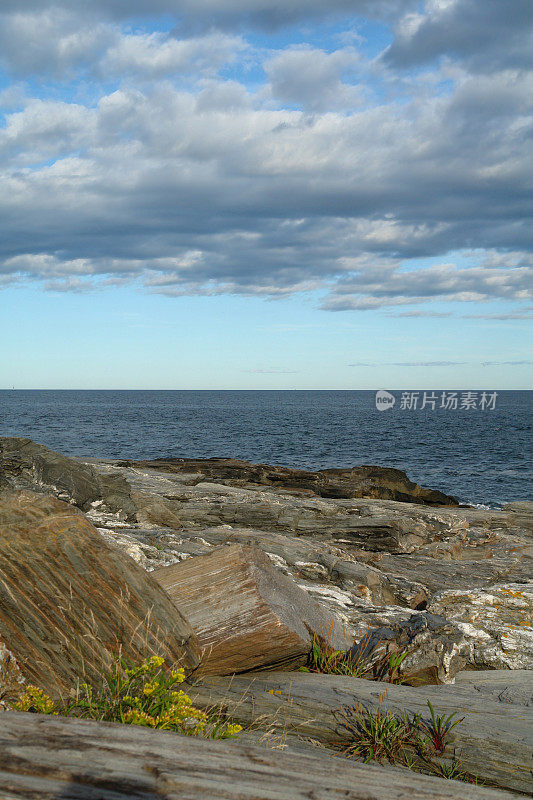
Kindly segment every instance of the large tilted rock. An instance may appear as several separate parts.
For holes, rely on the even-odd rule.
[[[46,492],[86,510],[95,504],[119,515],[124,519],[134,519],[136,510],[130,495],[130,488],[122,475],[109,473],[103,475],[89,465],[66,457],[28,439],[22,438],[0,438],[0,474],[5,482],[17,489],[27,489]]]
[[[10,707],[13,699],[20,695],[23,690],[25,679],[15,657],[11,651],[6,647],[5,643],[0,640],[0,712]]]
[[[338,620],[324,610],[290,578],[279,572],[259,549],[240,545],[229,545],[216,548],[212,553],[156,570],[152,574],[188,618],[204,652],[199,673],[226,675],[274,665],[288,668],[305,661],[314,635],[330,642],[335,648],[346,649],[351,643]]]
[[[202,481],[207,477],[217,482],[244,487],[250,484],[304,492],[327,498],[347,499],[364,497],[386,499],[432,505],[457,505],[458,501],[453,497],[434,490],[424,488],[409,480],[405,472],[396,469],[371,466],[311,471],[251,463],[236,459],[210,458],[206,459],[160,459],[152,461],[120,462],[121,464],[162,470],[166,472],[180,472],[189,475],[196,473]]]
[[[460,758],[463,769],[495,785],[516,791],[530,793],[533,764],[533,709],[522,705],[502,704],[473,691],[471,687],[425,686],[416,688],[332,675],[277,672],[229,678],[207,677],[188,691],[197,706],[219,705],[241,723],[263,726],[268,730],[310,737],[326,744],[332,742],[347,743],[351,740],[346,730],[335,724],[334,712],[343,706],[361,706],[374,713],[380,705],[396,713],[421,714],[425,721],[429,719],[428,699],[432,704],[437,715],[456,713],[462,721],[450,734],[447,754]],[[446,788],[455,782],[447,781]]]
[[[222,797],[226,800],[334,800],[405,800],[514,800],[516,794],[417,774],[341,758],[332,759],[331,752],[317,748],[311,752],[281,752],[232,741],[213,741],[134,726],[29,714],[13,713],[5,715],[0,726],[0,797],[12,800],[134,800],[211,800]]]
[[[155,654],[165,657],[170,664],[179,662],[190,672],[198,663],[197,642],[188,622],[156,581],[132,560],[105,542],[79,510],[52,497],[33,493],[5,490],[0,494],[0,695],[12,694],[17,677],[13,657],[24,678],[55,695],[67,691],[79,681],[100,682],[103,671],[119,653],[136,660]]]
[[[461,590],[450,590],[437,593],[431,600],[428,607],[433,613],[445,615],[447,619],[455,622],[468,638],[470,647],[469,663],[481,668],[533,669],[533,581],[526,583],[516,583],[500,584],[483,589]]]

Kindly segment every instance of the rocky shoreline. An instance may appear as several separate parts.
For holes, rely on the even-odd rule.
[[[312,472],[224,459],[168,459],[153,461],[106,461],[69,459],[27,439],[0,439],[0,611],[0,702],[26,679],[38,679],[49,688],[66,685],[88,653],[81,648],[75,658],[66,626],[83,638],[86,614],[90,611],[101,639],[112,639],[113,605],[121,605],[122,634],[135,631],[146,607],[154,611],[148,636],[163,632],[167,656],[206,676],[196,689],[200,698],[238,690],[259,708],[270,691],[308,698],[311,684],[321,707],[329,709],[348,681],[357,682],[365,699],[364,681],[330,675],[314,676],[293,672],[311,647],[310,635],[327,626],[338,629],[344,650],[356,643],[376,664],[383,653],[402,653],[399,675],[405,686],[392,688],[402,698],[424,690],[450,708],[468,708],[468,694],[496,715],[478,739],[474,722],[462,746],[474,770],[476,759],[482,772],[482,737],[488,742],[499,724],[520,751],[528,725],[514,721],[513,708],[524,718],[533,704],[533,501],[514,502],[497,511],[460,506],[453,497],[416,485],[401,471],[370,466]],[[499,754],[484,772],[492,784],[523,793],[531,776],[524,765],[509,771],[499,765]],[[265,684],[227,677],[253,669],[271,670]],[[324,721],[300,734],[299,739],[321,739]],[[90,650],[94,665],[106,659],[110,645]],[[69,599],[70,611],[56,612],[53,595]],[[290,714],[283,713],[285,729],[295,723]],[[13,620],[26,620],[23,634]],[[520,675],[519,686],[505,676]],[[211,649],[206,670],[206,641]],[[213,624],[215,607],[221,621]],[[193,605],[195,595],[206,601]],[[288,750],[297,746],[293,735]]]

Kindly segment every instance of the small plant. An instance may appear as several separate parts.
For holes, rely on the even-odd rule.
[[[446,715],[436,715],[429,699],[427,703],[430,710],[431,719],[426,721],[420,719],[420,726],[429,736],[436,753],[442,754],[445,750],[449,735],[454,728],[463,721],[464,717],[456,720],[452,722],[453,718],[458,714],[455,712],[446,717]]]
[[[461,762],[455,756],[451,759],[442,758],[447,746],[449,734],[463,719],[453,720],[455,714],[438,716],[428,700],[431,719],[423,719],[420,714],[395,713],[383,707],[384,695],[379,698],[377,710],[370,710],[358,704],[352,707],[346,706],[334,713],[335,719],[344,736],[348,734],[350,743],[343,752],[345,756],[357,758],[365,762],[374,761],[381,763],[386,762],[403,766],[415,771],[467,782],[477,782],[476,778],[465,771]]]
[[[301,667],[300,671],[341,675],[393,683],[400,683],[399,668],[408,653],[385,653],[377,658],[367,652],[363,642],[356,656],[346,652],[333,649],[328,643],[315,635],[306,667]]]
[[[348,731],[353,740],[346,750],[344,754],[362,759],[365,763],[374,760],[382,763],[386,760],[391,763],[396,763],[403,760],[405,750],[410,746],[413,734],[411,721],[405,716],[399,716],[382,706],[382,700],[380,696],[377,711],[370,712],[358,705],[354,707],[345,707],[337,714],[337,721]]]
[[[478,782],[475,778],[465,771],[460,760],[451,760],[449,761],[443,761],[433,762],[431,765],[431,773],[439,777],[451,780],[458,780],[466,782]]]
[[[121,659],[117,660],[114,670],[104,673],[102,685],[98,690],[86,683],[81,684],[67,701],[57,703],[35,686],[27,686],[24,693],[14,706],[16,710],[54,715],[71,716],[101,721],[110,721],[174,731],[184,734],[218,739],[231,738],[241,730],[241,726],[225,722],[215,714],[210,715],[194,706],[189,696],[179,688],[185,677],[183,668],[166,670],[164,658],[153,656],[136,666]]]
[[[397,652],[389,655],[388,658],[386,673],[388,682],[393,683],[400,683],[399,673],[399,669],[404,660],[407,656],[407,652]]]

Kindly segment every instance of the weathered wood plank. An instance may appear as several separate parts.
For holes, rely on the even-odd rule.
[[[273,665],[281,668],[304,662],[314,633],[332,642],[336,648],[347,649],[352,643],[335,616],[323,609],[291,578],[278,571],[263,552],[255,547],[233,544],[216,548],[213,552],[156,570],[152,574],[187,617],[204,651],[200,672],[206,674],[227,675]]]
[[[380,701],[393,711],[417,713],[429,718],[427,699],[431,701],[437,714],[457,712],[465,720],[451,732],[450,743],[457,751],[466,770],[499,786],[527,793],[533,788],[533,709],[515,705],[504,705],[483,696],[477,696],[470,688],[426,686],[417,688],[394,685],[340,676],[281,672],[252,676],[236,676],[232,678],[205,678],[189,691],[196,704],[204,707],[215,704],[224,708],[237,720],[246,724],[259,719],[270,729],[309,736],[325,743],[349,741],[346,733],[336,725],[333,712],[342,706],[359,704],[375,711]]]
[[[353,800],[512,800],[516,795],[486,788],[335,758],[328,753],[285,753],[230,741],[213,741],[131,726],[17,713],[3,713],[0,718],[0,797],[5,800],[209,800],[220,798],[227,800]]]

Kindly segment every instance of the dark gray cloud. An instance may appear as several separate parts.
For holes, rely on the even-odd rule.
[[[529,0],[513,0],[506,2],[499,0],[448,0],[441,2],[426,0],[424,10],[419,12],[409,12],[402,16],[396,27],[394,40],[384,57],[391,66],[405,68],[429,63],[442,56],[449,56],[466,62],[471,69],[492,72],[497,68],[522,68],[533,65],[533,3]]]
[[[325,3],[320,0],[222,0],[111,0],[58,0],[2,0],[0,14],[16,16],[19,23],[24,23],[24,18],[37,18],[43,14],[67,14],[72,18],[76,17],[86,24],[95,19],[119,23],[145,18],[152,19],[166,14],[176,21],[176,33],[188,35],[215,28],[234,31],[250,27],[267,31],[275,31],[285,26],[303,22],[313,22],[327,18],[366,15],[379,19],[393,19],[417,4],[416,0],[335,0]]]

